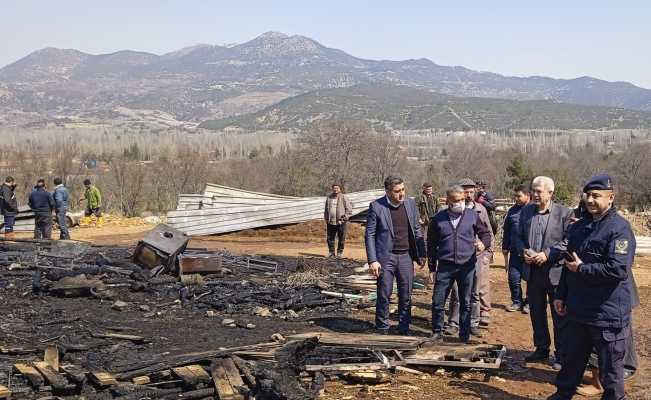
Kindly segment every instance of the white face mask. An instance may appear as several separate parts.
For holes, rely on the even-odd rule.
[[[455,213],[457,214],[461,214],[464,211],[465,207],[465,203],[464,201],[460,201],[458,202],[452,203],[450,206],[450,210]]]

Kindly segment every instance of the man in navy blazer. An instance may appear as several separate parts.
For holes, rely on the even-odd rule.
[[[365,239],[367,258],[371,273],[377,278],[376,328],[380,334],[387,334],[389,327],[389,303],[393,287],[394,277],[397,281],[399,310],[398,333],[403,334],[408,334],[411,317],[411,297],[415,265],[425,266],[426,257],[425,243],[419,220],[419,215],[415,201],[405,196],[405,183],[400,177],[386,177],[384,184],[386,195],[370,204],[367,220]]]

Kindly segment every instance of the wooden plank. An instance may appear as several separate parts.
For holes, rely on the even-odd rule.
[[[457,348],[453,348],[448,345],[437,345],[423,348],[405,358],[406,365],[422,365],[437,366],[460,367],[484,369],[499,369],[502,359],[506,352],[506,347],[499,345],[469,345],[461,349]]]
[[[383,363],[358,363],[356,364],[341,364],[319,365],[305,365],[305,370],[309,372],[314,372],[318,371],[323,372],[339,372],[362,371],[367,371],[384,370],[389,368]]]
[[[229,356],[229,358],[224,359],[223,366],[227,377],[230,384],[235,390],[237,395],[236,394],[235,398],[240,399],[244,399],[243,395],[239,395],[239,390],[236,389],[239,387],[245,387],[244,383],[239,370],[236,366],[233,360]]]
[[[44,376],[46,381],[55,389],[58,390],[65,389],[68,383],[65,377],[53,369],[48,363],[44,361],[34,363],[35,368]]]
[[[12,393],[7,387],[0,385],[0,399],[7,399],[11,398],[11,395]]]
[[[199,383],[204,382],[209,382],[211,378],[209,374],[199,365],[190,365],[187,366],[172,368],[172,373],[187,384],[193,386]]]
[[[88,371],[78,366],[72,365],[61,365],[60,367],[67,377],[78,386],[82,386],[86,384],[87,380],[87,375]]]
[[[216,391],[220,400],[238,400],[243,398],[235,388],[231,384],[228,375],[226,371],[225,363],[225,359],[219,359],[213,364],[212,375]]]
[[[58,372],[59,370],[59,353],[58,349],[56,345],[51,345],[46,348],[44,355],[44,361],[50,365],[54,371]]]
[[[124,334],[112,333],[95,333],[91,336],[98,338],[105,338],[123,340],[127,340],[135,342],[148,342],[150,341],[141,336]]]
[[[32,386],[37,387],[42,386],[44,382],[44,377],[32,366],[27,364],[19,363],[14,364],[14,368],[28,380]]]
[[[151,383],[151,378],[150,380],[149,376],[141,376],[137,377],[134,377],[132,380],[133,383],[137,385],[145,385]]]
[[[117,385],[118,383],[115,377],[111,374],[107,372],[93,371],[95,372],[91,372],[91,376],[92,380],[100,386],[104,387]]]
[[[332,346],[362,347],[381,350],[415,350],[428,340],[422,337],[400,336],[390,336],[374,334],[352,334],[321,332],[310,332],[308,333],[298,334],[289,336],[288,339],[293,340],[304,340],[313,337],[317,337],[320,344]]]

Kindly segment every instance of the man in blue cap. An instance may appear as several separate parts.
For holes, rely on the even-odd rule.
[[[598,356],[599,379],[604,389],[601,399],[614,400],[624,399],[624,361],[627,338],[630,332],[631,310],[631,287],[628,276],[633,263],[636,243],[629,223],[617,213],[613,206],[614,194],[612,178],[606,174],[599,174],[590,178],[583,189],[586,208],[589,214],[571,226],[567,236],[567,250],[564,254],[565,264],[555,296],[554,306],[557,313],[567,317],[567,326],[564,336],[564,348],[567,353],[556,381],[557,392],[548,398],[553,400],[571,399],[582,379],[586,364],[594,347]]]

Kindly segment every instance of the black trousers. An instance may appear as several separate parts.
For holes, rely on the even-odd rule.
[[[35,224],[34,239],[51,239],[53,221],[52,220],[52,214],[45,214],[35,213]]]
[[[556,313],[553,303],[555,287],[549,281],[547,269],[535,266],[531,266],[531,271],[529,280],[527,286],[527,296],[530,308],[530,315],[533,331],[533,342],[537,350],[544,351],[549,351],[551,343],[550,332],[548,326],[547,310],[548,306],[551,308],[554,336],[554,345],[557,359],[562,359],[564,353],[562,344],[565,327],[567,324],[567,320]]]
[[[347,223],[343,223],[339,225],[335,225],[327,224],[327,241],[329,253],[335,253],[335,240],[338,239],[337,248],[337,254],[343,253],[344,248],[345,244],[345,240],[347,227]]]
[[[571,320],[567,324],[564,344],[566,352],[566,356],[562,363],[562,368],[557,375],[555,383],[557,388],[557,393],[561,399],[571,399],[577,387],[581,382],[590,354],[594,347],[598,356],[599,378],[601,383],[604,388],[604,392],[601,398],[605,400],[620,400],[625,398],[624,385],[624,360],[626,348],[626,340],[630,331],[630,326],[619,328],[600,327],[586,324]]]

